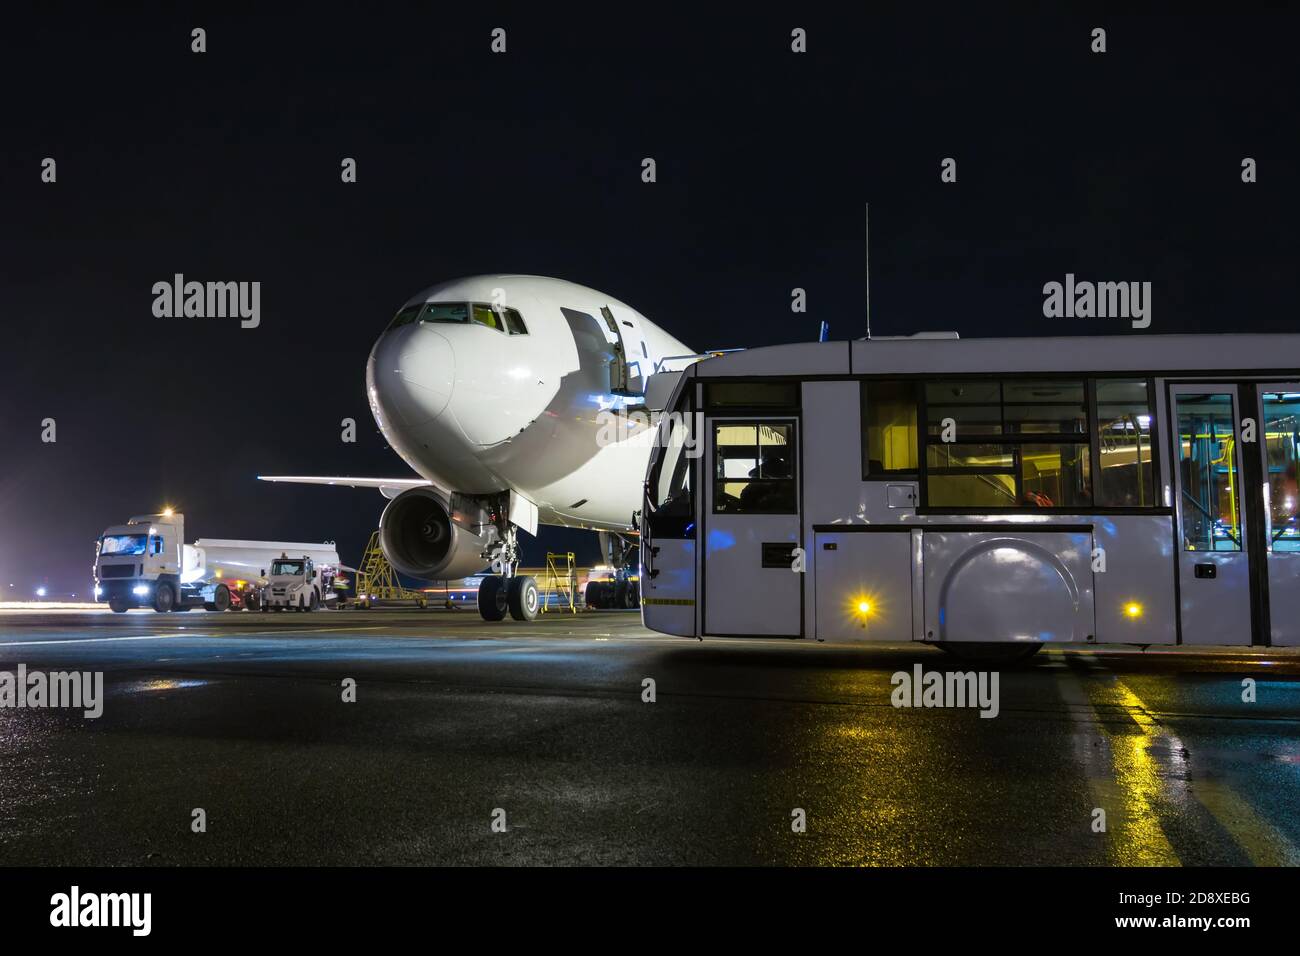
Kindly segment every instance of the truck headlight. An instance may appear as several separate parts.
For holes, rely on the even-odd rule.
[[[144,585],[138,585],[133,588],[133,595],[142,596],[149,594],[149,588]]]

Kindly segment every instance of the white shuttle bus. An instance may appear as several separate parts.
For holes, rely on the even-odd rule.
[[[835,642],[924,642],[963,656],[1011,659],[1035,653],[1044,643],[1239,646],[1300,644],[1300,528],[1297,524],[1297,463],[1300,444],[1300,335],[1157,335],[961,340],[949,332],[917,336],[759,348],[708,359],[686,369],[668,401],[649,464],[642,516],[641,580],[644,624],[657,631],[692,637],[773,637]]]

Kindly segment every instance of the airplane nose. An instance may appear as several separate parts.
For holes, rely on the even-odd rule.
[[[449,403],[455,380],[455,356],[450,340],[429,327],[416,325],[398,328],[384,334],[376,345],[371,357],[370,372],[372,395],[390,417],[398,417],[412,427],[437,419]]]

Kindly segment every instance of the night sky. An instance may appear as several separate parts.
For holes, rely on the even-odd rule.
[[[1300,163],[1294,18],[1032,17],[823,13],[716,15],[658,5],[603,5],[584,15],[546,3],[525,14],[486,6],[450,14],[436,4],[400,15],[309,5],[285,16],[54,11],[0,20],[0,78],[5,89],[0,166],[0,597],[28,597],[37,583],[86,595],[95,539],[105,526],[172,503],[187,513],[187,536],[333,540],[354,563],[384,504],[376,491],[262,485],[256,473],[408,475],[379,434],[364,402],[364,365],[370,347],[403,300],[440,279],[485,272],[537,273],[579,281],[626,301],[688,344],[703,349],[813,340],[823,319],[836,339],[864,334],[863,203],[871,203],[871,314],[875,335],[950,328],[968,336],[1126,333],[1125,321],[1043,318],[1042,285],[1074,271],[1080,278],[1153,282],[1153,324],[1149,332],[1295,330]],[[261,328],[242,330],[237,319],[154,318],[152,284],[179,272],[198,281],[261,281]],[[542,541],[596,560],[595,535],[545,531]],[[1108,53],[1089,52],[1093,26],[1108,28]],[[790,313],[791,288],[807,289],[808,314]],[[808,30],[808,54],[790,53],[790,30]],[[341,418],[358,420],[357,444],[339,442]],[[342,157],[358,160],[358,183],[340,183]],[[192,27],[207,29],[208,53],[190,53]],[[958,183],[940,183],[942,158],[958,160]],[[508,53],[492,55],[489,32],[506,28]],[[1240,182],[1244,156],[1258,160],[1258,183]],[[657,159],[658,183],[641,183],[641,159]],[[41,419],[57,420],[57,444],[41,443]],[[39,180],[45,156],[57,160],[57,184]],[[544,547],[526,538],[525,564],[540,564]]]

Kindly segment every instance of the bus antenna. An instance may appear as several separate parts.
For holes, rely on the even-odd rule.
[[[866,292],[866,339],[871,340],[870,286],[869,263],[869,203],[864,205],[864,240]]]

